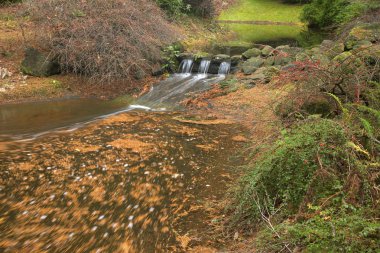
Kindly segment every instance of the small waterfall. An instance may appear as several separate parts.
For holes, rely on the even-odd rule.
[[[179,69],[179,73],[186,74],[190,74],[192,70],[193,64],[193,60],[191,59],[184,59],[180,64]]]
[[[220,65],[218,72],[218,75],[227,75],[229,73],[231,64],[230,62],[222,62]]]
[[[208,71],[210,66],[211,60],[205,59],[203,59],[200,64],[198,71],[198,74],[206,75]]]

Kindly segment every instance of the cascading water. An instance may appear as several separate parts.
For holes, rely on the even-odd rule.
[[[209,69],[211,61],[207,59],[203,59],[200,64],[198,71],[198,74],[205,75],[206,75]]]
[[[193,64],[193,59],[184,59],[180,64],[179,69],[179,73],[184,74],[190,74],[192,70]]]
[[[218,72],[218,75],[226,75],[228,74],[230,70],[231,64],[230,62],[222,62],[220,65]]]

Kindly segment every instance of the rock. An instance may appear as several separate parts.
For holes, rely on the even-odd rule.
[[[303,52],[302,53],[298,53],[295,58],[297,62],[298,61],[303,61],[311,59],[309,58],[311,57],[307,54]]]
[[[275,67],[260,67],[262,68],[257,69],[255,73],[251,76],[249,78],[255,83],[259,82],[264,83],[269,83],[273,76],[279,73],[279,69]]]
[[[267,58],[264,63],[264,66],[273,66],[275,62],[275,57],[273,56],[271,56]]]
[[[252,43],[237,41],[231,41],[233,42],[223,43],[214,43],[213,46],[212,51],[218,52],[230,55],[241,54],[249,49],[253,47],[253,45]]]
[[[264,60],[262,58],[258,57],[254,58],[250,58],[250,59],[246,61],[246,63],[252,66],[257,67],[257,68],[262,66],[264,62]]]
[[[320,54],[322,53],[318,54],[315,54],[311,56],[311,59],[315,61],[319,61],[321,65],[326,66],[328,66],[330,62],[330,61],[329,57],[324,54]]]
[[[230,61],[230,57],[229,55],[221,54],[217,54],[219,55],[215,55],[213,58],[213,61],[217,63],[220,63],[226,61]]]
[[[372,44],[370,41],[366,40],[360,40],[362,41],[357,41],[353,47],[353,49],[361,48],[365,48],[373,45]]]
[[[256,67],[249,65],[244,65],[244,63],[242,67],[242,71],[245,75],[249,75],[255,72],[257,69]]]
[[[180,63],[182,60],[189,59],[194,59],[194,55],[192,53],[184,52],[186,53],[180,53],[177,57],[177,59]]]
[[[60,72],[60,68],[59,64],[55,61],[50,59],[44,54],[33,48],[27,48],[25,51],[25,57],[21,64],[21,71],[25,74],[41,77],[44,76],[49,76],[53,75],[61,73]]]
[[[323,40],[320,46],[322,47],[320,48],[324,48],[329,49],[333,47],[334,43],[334,41],[330,40]]]
[[[328,40],[324,40],[321,45],[321,51],[323,51],[323,54],[327,55],[330,59],[332,59],[339,54],[342,54],[340,53],[344,52],[344,44],[342,43],[336,43],[332,41]]]
[[[335,61],[339,63],[343,63],[346,59],[352,56],[352,53],[350,52],[344,52],[340,54],[333,59]]]
[[[239,63],[242,59],[242,55],[235,55],[231,57],[231,65],[234,66],[238,65]]]
[[[253,57],[256,57],[261,55],[261,50],[256,48],[252,48],[248,50],[243,53],[242,55],[245,59],[249,59]]]
[[[380,23],[372,23],[370,24],[362,24],[358,25],[351,30],[344,43],[346,51],[347,50],[351,50],[357,45],[358,41],[369,41],[373,43],[377,41],[380,41]]]
[[[4,79],[8,77],[11,77],[12,75],[12,71],[11,73],[8,69],[0,67],[0,79]]]
[[[269,56],[272,52],[273,52],[274,48],[270,46],[266,46],[261,50],[261,54],[265,57]]]
[[[288,56],[284,56],[280,54],[281,55],[276,55],[275,58],[274,65],[284,65],[290,63],[292,60],[292,58]]]
[[[264,74],[266,78],[266,81],[269,82],[273,77],[274,76],[279,74],[280,72],[281,71],[277,68],[272,66],[273,67],[269,67],[264,70]]]
[[[290,46],[288,45],[283,45],[276,47],[275,50],[281,51],[285,51],[290,49]]]

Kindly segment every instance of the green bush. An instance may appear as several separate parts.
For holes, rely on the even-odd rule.
[[[279,234],[280,238],[273,235],[273,231],[268,229],[261,231],[257,237],[257,244],[258,252],[280,252],[286,243],[291,248],[302,248],[304,252],[377,252],[380,247],[380,223],[375,219],[371,218],[368,214],[368,210],[355,210],[353,206],[346,205],[341,212],[336,213],[332,210],[325,210],[320,212],[310,219],[305,221],[296,223],[288,222],[284,222],[278,225],[274,228]]]
[[[366,8],[366,4],[360,2],[356,2],[348,0],[312,0],[310,4],[306,4],[301,15],[301,20],[307,23],[311,27],[319,28],[323,28],[331,26],[334,26],[345,23],[351,20],[361,14]]]
[[[327,196],[339,189],[343,186],[342,178],[341,174],[346,173],[345,169],[346,160],[345,147],[348,140],[342,127],[334,121],[325,119],[318,119],[309,121],[298,126],[288,132],[284,131],[282,137],[249,170],[248,174],[243,178],[241,186],[237,192],[237,201],[236,220],[244,219],[244,222],[258,222],[261,218],[260,208],[267,209],[268,205],[272,208],[284,207],[289,214],[294,213],[306,199],[312,203],[323,197]],[[312,187],[312,193],[308,192]]]
[[[164,10],[172,17],[177,17],[185,10],[185,6],[183,2],[183,0],[156,0],[157,4]]]

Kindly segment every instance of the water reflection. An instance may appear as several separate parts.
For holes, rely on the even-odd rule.
[[[46,131],[87,121],[99,116],[119,110],[127,106],[131,102],[131,98],[126,97],[111,101],[104,101],[96,99],[70,99],[51,101],[37,102],[18,105],[20,104],[0,105],[0,137],[4,138],[12,136],[25,137]]]

